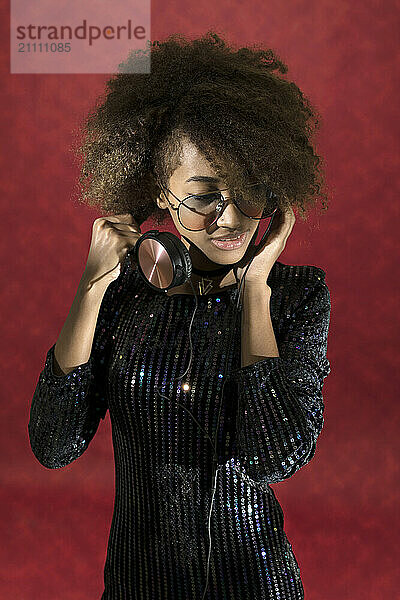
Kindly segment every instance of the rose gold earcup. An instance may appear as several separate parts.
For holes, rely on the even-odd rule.
[[[138,260],[143,273],[147,280],[154,286],[161,289],[166,289],[171,285],[173,278],[173,269],[171,260],[169,254],[161,243],[154,239],[149,238],[144,240],[140,245],[138,252]]]
[[[170,232],[161,232],[157,230],[150,230],[144,234],[138,239],[130,256],[131,263],[134,269],[137,269],[142,278],[152,289],[166,291],[171,288],[177,286],[182,285],[191,277],[192,269],[191,259],[188,250],[180,239]]]

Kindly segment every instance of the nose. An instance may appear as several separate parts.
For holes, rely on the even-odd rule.
[[[225,205],[219,215],[215,223],[219,227],[223,227],[223,226],[234,229],[237,228],[240,223],[240,212],[236,206],[232,198],[225,199]]]

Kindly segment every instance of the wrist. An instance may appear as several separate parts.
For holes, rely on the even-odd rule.
[[[86,277],[82,277],[79,283],[77,293],[78,296],[83,297],[102,298],[108,287],[109,283],[102,280],[94,281]]]
[[[244,285],[245,292],[248,291],[253,292],[260,291],[265,294],[266,293],[271,293],[272,291],[271,287],[264,281],[254,280],[255,281],[249,280],[245,280],[245,287]]]

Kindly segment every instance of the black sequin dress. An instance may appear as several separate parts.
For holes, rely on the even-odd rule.
[[[175,379],[187,369],[190,357],[189,328],[196,302],[194,295],[182,294],[168,295],[147,286],[126,259],[119,277],[107,289],[101,305],[90,359],[65,376],[55,376],[52,367],[54,344],[49,350],[32,399],[28,429],[33,454],[46,468],[60,468],[73,462],[85,451],[109,409],[115,460],[115,501],[104,571],[105,588],[101,600],[203,600],[209,546],[208,523],[213,490],[216,484],[211,521],[211,550],[206,600],[299,600],[305,598],[298,564],[285,532],[283,512],[270,484],[288,479],[312,459],[323,424],[323,382],[331,367],[326,355],[330,312],[330,295],[323,270],[314,266],[291,266],[276,261],[266,281],[271,288],[270,312],[280,356],[266,358],[241,369],[241,319],[233,319],[238,290],[235,286],[218,293],[199,297],[191,332],[193,357],[190,369],[182,380]],[[216,483],[213,474],[213,447],[191,416],[176,401],[188,408],[213,440],[217,438],[218,469]],[[228,366],[225,387],[222,392],[225,359]],[[155,387],[161,386],[161,393],[171,400],[157,395]]]

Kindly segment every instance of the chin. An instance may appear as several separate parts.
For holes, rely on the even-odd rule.
[[[225,250],[214,248],[211,256],[208,252],[207,254],[208,258],[217,264],[221,265],[235,263],[240,261],[244,256],[248,247],[247,243],[246,245],[240,248],[231,250]]]

